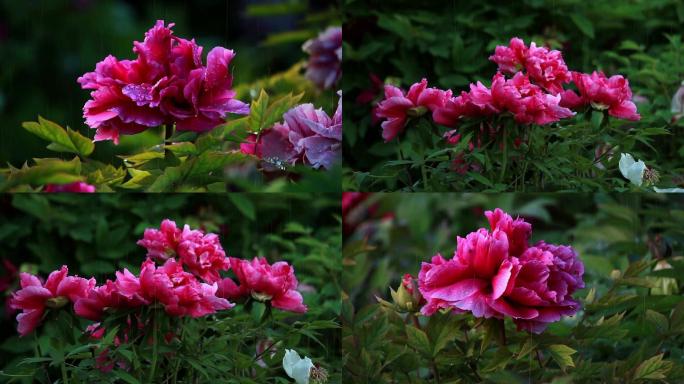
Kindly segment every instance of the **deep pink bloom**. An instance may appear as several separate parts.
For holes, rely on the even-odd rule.
[[[509,46],[497,46],[493,55],[488,59],[496,63],[501,71],[512,74],[517,72],[524,68],[528,50],[524,43],[520,38],[515,37],[510,40]]]
[[[46,185],[44,191],[48,193],[57,193],[61,192],[78,193],[94,193],[96,190],[95,186],[90,185],[84,182],[79,181],[67,184],[50,184]]]
[[[212,284],[200,283],[193,274],[184,271],[181,264],[172,259],[168,259],[163,266],[156,268],[152,260],[148,259],[142,264],[139,279],[127,270],[117,273],[116,285],[119,292],[130,300],[141,300],[146,304],[157,302],[162,304],[168,314],[175,316],[184,316],[199,317],[214,313],[219,310],[232,308],[234,305],[227,300],[216,296],[218,288],[216,283]]]
[[[321,109],[315,109],[312,104],[303,104],[291,109],[283,115],[284,123],[276,123],[273,127],[263,130],[257,135],[250,135],[240,148],[243,153],[253,155],[263,160],[267,170],[284,170],[286,165],[306,164],[316,169],[320,168],[329,169],[341,161],[342,121],[342,100],[341,93],[337,92],[340,96],[337,109],[332,118]]]
[[[210,233],[205,235],[199,231],[190,231],[186,224],[181,237],[181,241],[178,246],[178,252],[179,258],[183,265],[192,273],[199,277],[206,282],[211,283],[217,282],[220,278],[219,271],[227,271],[230,267],[230,262],[225,253],[219,241],[218,235]]]
[[[321,89],[328,89],[338,82],[341,77],[342,71],[342,28],[338,27],[329,27],[317,37],[309,40],[303,45],[302,49],[310,55],[305,76]]]
[[[538,85],[554,95],[563,91],[562,85],[571,81],[572,77],[563,59],[560,51],[554,50],[550,50],[545,47],[537,47],[535,43],[531,42],[529,49],[520,38],[512,38],[508,46],[496,46],[494,54],[489,59],[497,63],[499,70],[510,74],[514,74],[524,69],[532,80]]]
[[[93,288],[89,290],[87,295],[77,300],[74,304],[74,310],[77,315],[84,318],[95,321],[100,321],[107,309],[132,308],[138,307],[147,303],[139,296],[133,296],[129,298],[120,293],[115,282],[108,280],[105,284]]]
[[[485,212],[491,226],[491,231],[482,228],[469,234],[464,238],[458,237],[457,251],[452,259],[446,260],[439,254],[433,257],[431,263],[423,263],[419,275],[419,288],[427,303],[420,312],[428,316],[441,309],[448,309],[458,313],[469,311],[476,317],[511,317],[518,327],[537,333],[542,332],[550,322],[558,321],[562,315],[573,315],[579,308],[579,303],[570,296],[582,286],[583,265],[571,247],[550,245],[542,242],[530,247],[528,241],[531,234],[531,226],[522,219],[513,219],[500,209]]]
[[[375,112],[376,116],[387,120],[382,123],[382,137],[387,142],[395,138],[398,134],[402,132],[406,124],[408,117],[412,117],[419,116],[429,111],[444,107],[445,103],[451,98],[451,90],[445,91],[434,88],[427,88],[427,80],[422,78],[421,82],[412,85],[406,94],[400,89],[391,85],[385,85],[385,98],[379,103]]]
[[[250,261],[235,258],[231,258],[231,265],[240,284],[239,291],[241,295],[251,294],[254,299],[262,301],[270,301],[273,307],[292,312],[303,313],[307,311],[307,307],[303,303],[303,298],[297,290],[298,282],[293,269],[287,262],[281,261],[270,265],[265,258],[255,258]],[[236,292],[234,287],[222,287],[225,293],[232,294]]]
[[[167,26],[160,19],[146,34],[143,42],[134,42],[133,52],[138,56],[133,60],[119,60],[110,55],[96,65],[96,70],[85,74],[77,80],[84,89],[92,89],[91,98],[84,106],[84,115],[87,125],[97,130],[94,141],[111,140],[118,144],[120,134],[134,134],[162,124],[176,124],[176,129],[204,132],[222,123],[227,113],[247,114],[249,110],[247,105],[234,99],[235,93],[231,88],[233,79],[228,67],[234,55],[233,51],[218,47],[212,49],[207,58],[207,67],[203,66],[201,57],[202,48],[193,41],[173,36],[173,22]]]
[[[219,272],[230,269],[230,264],[216,234],[205,234],[199,230],[193,230],[187,225],[181,230],[174,221],[166,219],[161,222],[160,229],[149,228],[145,230],[143,238],[136,243],[146,248],[148,252],[147,256],[155,260],[164,261],[171,259],[177,256],[180,262],[191,272],[206,282],[211,283],[218,281],[220,277]]]
[[[535,43],[531,42],[530,47],[527,54],[525,67],[531,79],[538,85],[555,95],[563,91],[563,84],[568,83],[573,79],[563,59],[560,51],[556,50],[550,50],[545,47],[536,47]]]
[[[627,79],[620,75],[615,75],[607,78],[603,72],[594,71],[592,74],[588,74],[573,72],[573,80],[577,87],[584,104],[591,104],[592,107],[599,110],[608,110],[609,115],[619,118],[636,121],[640,119],[636,106],[632,100],[632,93]]]
[[[81,298],[86,297],[88,293],[95,285],[95,279],[92,278],[88,280],[77,276],[68,276],[68,269],[65,265],[60,270],[52,271],[44,285],[36,276],[26,273],[20,273],[20,279],[21,289],[13,293],[10,304],[11,308],[23,310],[17,317],[19,334],[23,336],[31,332],[39,325],[46,308],[58,308],[69,302],[76,302]]]
[[[155,260],[163,261],[176,256],[177,248],[181,240],[181,235],[183,231],[177,227],[175,222],[168,219],[162,221],[159,229],[153,228],[149,228],[145,229],[143,238],[138,241],[137,244],[147,249],[147,256]]]

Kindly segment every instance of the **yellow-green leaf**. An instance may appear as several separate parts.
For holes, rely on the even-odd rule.
[[[563,370],[569,367],[575,367],[573,360],[571,356],[577,352],[577,351],[571,348],[566,345],[560,344],[551,345],[547,348],[551,356],[561,368]]]

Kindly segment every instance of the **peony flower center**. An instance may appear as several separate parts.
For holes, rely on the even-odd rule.
[[[60,308],[66,305],[69,301],[70,300],[66,297],[62,296],[58,296],[53,298],[47,299],[45,303],[46,307],[53,309],[55,309]]]
[[[417,107],[411,108],[406,111],[407,115],[411,117],[419,117],[425,114],[428,110],[428,108],[423,106],[419,106]]]
[[[263,293],[253,291],[252,290],[251,295],[255,300],[262,302],[270,300],[273,298],[273,297],[274,296]]]
[[[601,103],[595,102],[592,101],[591,104],[592,108],[602,111],[608,109],[609,107],[610,106]]]

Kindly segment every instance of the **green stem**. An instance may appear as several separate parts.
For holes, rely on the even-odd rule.
[[[152,318],[153,326],[153,353],[150,373],[148,382],[154,382],[154,380],[158,355],[157,357],[158,337],[158,325],[157,312],[156,308],[153,308]]]
[[[165,126],[164,124],[165,139],[164,143],[166,143],[172,136],[174,132],[173,125],[174,124],[166,124]]]
[[[424,187],[427,192],[428,189],[428,185],[427,172],[425,167],[425,163],[421,166],[421,170]]]
[[[64,384],[68,384],[69,382],[66,367],[64,360],[61,364],[61,369],[62,381]]]

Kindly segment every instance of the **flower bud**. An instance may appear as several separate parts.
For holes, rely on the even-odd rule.
[[[390,291],[396,310],[404,312],[418,312],[420,308],[425,302],[417,286],[417,282],[409,273],[403,276],[402,282],[395,292],[391,287]]]

